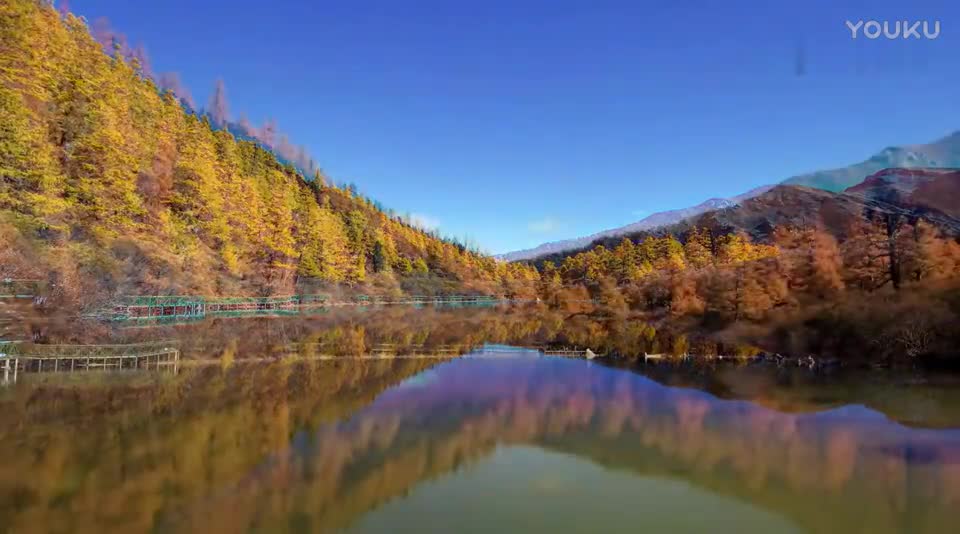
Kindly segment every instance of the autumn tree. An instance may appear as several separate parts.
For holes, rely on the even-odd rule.
[[[782,254],[790,290],[805,293],[820,298],[829,298],[844,289],[843,270],[843,261],[836,238],[819,228],[808,229],[781,227],[775,230],[774,239]]]
[[[336,283],[345,280],[350,269],[347,238],[340,218],[333,214],[328,207],[315,205],[315,203],[305,202],[306,210],[303,229],[298,247],[301,251],[299,266],[299,272],[304,276],[317,278],[324,281]]]
[[[674,237],[671,235],[658,239],[650,238],[655,240],[654,250],[655,254],[654,267],[658,269],[682,269],[686,267],[686,260],[683,245]]]
[[[848,231],[850,235],[843,247],[844,260],[851,281],[861,288],[870,291],[878,289],[890,283],[894,289],[899,289],[902,281],[902,247],[904,242],[901,238],[901,231],[905,220],[901,214],[867,210],[865,214],[865,220],[856,220]]]
[[[960,246],[955,239],[945,238],[939,230],[923,220],[918,220],[912,225],[900,234],[900,248],[902,252],[902,269],[905,276],[909,281],[916,283],[926,280],[937,280],[953,277],[960,273]]]
[[[554,305],[558,304],[557,299],[558,293],[562,287],[562,280],[560,274],[552,261],[545,261],[541,268],[539,292],[544,301]]]
[[[195,109],[196,105],[188,88],[181,82],[179,74],[175,72],[164,72],[159,75],[157,82],[160,88],[173,94],[178,101],[188,109]]]
[[[702,292],[706,311],[723,318],[735,321],[743,319],[762,319],[771,309],[786,303],[789,296],[786,276],[779,261],[775,258],[767,258],[738,264],[732,268],[713,268],[705,275]]]
[[[674,275],[670,280],[670,311],[673,316],[692,315],[698,315],[702,314],[705,308],[705,303],[698,291],[698,281],[696,275],[691,272],[685,272]]]
[[[713,258],[711,240],[711,236],[707,230],[695,226],[688,234],[684,246],[684,255],[687,262],[690,266],[697,269],[705,267],[713,263]]]
[[[735,319],[746,318],[757,320],[764,318],[770,310],[784,303],[789,295],[788,285],[786,276],[782,269],[782,264],[774,258],[764,258],[736,268],[736,283],[734,297]]]
[[[384,232],[381,229],[376,232],[372,254],[373,265],[376,272],[390,271],[397,262],[399,257],[396,249],[396,245],[390,235]]]
[[[750,237],[744,233],[733,233],[722,236],[718,240],[717,251],[717,262],[723,265],[733,265],[776,256],[780,251],[774,246],[752,243]]]
[[[257,132],[257,138],[267,147],[273,147],[277,141],[277,136],[278,130],[276,121],[272,118],[268,118]]]
[[[624,238],[618,246],[613,251],[611,261],[611,275],[615,276],[618,281],[622,282],[632,278],[633,269],[636,265],[636,257],[635,246],[632,240],[628,238]]]
[[[229,108],[226,93],[225,84],[222,78],[216,80],[215,85],[208,104],[207,112],[210,117],[211,124],[216,127],[220,128],[224,128],[227,124],[229,120]]]
[[[901,214],[893,212],[886,212],[868,211],[867,218],[880,228],[885,240],[883,250],[887,256],[888,276],[894,289],[899,290],[902,283],[902,252],[900,244],[900,233],[905,219]]]
[[[596,299],[606,312],[614,315],[621,316],[627,313],[629,307],[622,292],[618,290],[616,282],[612,277],[604,277],[598,281],[596,292]]]

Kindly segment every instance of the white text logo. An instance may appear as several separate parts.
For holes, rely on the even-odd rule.
[[[857,39],[861,34],[868,39],[877,39],[881,37],[892,40],[899,39],[936,39],[940,33],[940,21],[938,20],[932,22],[900,20],[892,21],[860,20],[855,23],[847,20],[846,25],[850,31],[852,39]]]

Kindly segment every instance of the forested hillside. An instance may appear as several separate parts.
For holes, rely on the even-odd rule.
[[[541,293],[548,304],[573,311],[591,311],[578,303],[592,296],[602,313],[661,321],[674,329],[681,324],[698,331],[732,329],[750,332],[752,339],[766,346],[798,353],[830,354],[862,359],[873,353],[913,356],[932,354],[957,355],[957,322],[960,316],[960,243],[922,219],[912,219],[896,212],[874,212],[850,221],[839,238],[821,226],[777,225],[764,243],[755,243],[747,233],[698,226],[673,234],[625,238],[615,246],[596,245],[593,249],[568,256],[558,263],[548,260],[541,262]],[[688,346],[685,341],[671,349],[682,355]]]
[[[136,57],[108,53],[92,36],[85,21],[39,0],[1,0],[0,5],[0,277],[45,279],[51,296],[67,304],[90,307],[119,294],[200,294],[265,295],[336,287],[375,292],[475,292],[528,295],[538,276],[532,267],[500,262],[427,232],[381,210],[351,190],[326,183],[319,173],[308,178],[254,141],[242,140],[186,109],[173,92],[160,90]]]

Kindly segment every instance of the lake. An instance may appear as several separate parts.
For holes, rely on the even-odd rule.
[[[157,336],[181,338],[187,363],[176,373],[130,371],[22,375],[0,393],[0,532],[554,532],[955,532],[960,496],[960,391],[955,377],[906,372],[839,371],[828,374],[771,365],[677,365],[555,357],[522,347],[553,342],[572,346],[579,337],[555,318],[481,310],[409,313],[400,311],[307,319],[238,319],[155,329],[138,328],[109,333],[128,341]],[[350,354],[383,352],[388,346],[398,357],[357,361]]]

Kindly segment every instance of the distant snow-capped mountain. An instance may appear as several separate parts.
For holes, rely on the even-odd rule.
[[[869,176],[885,169],[894,168],[908,169],[913,168],[960,168],[960,130],[937,141],[926,144],[886,148],[865,161],[843,168],[814,172],[789,178],[782,183],[790,185],[797,185],[817,188],[835,192],[840,192],[859,183]]]
[[[908,169],[915,168],[960,168],[960,130],[933,143],[886,148],[865,161],[842,168],[813,172],[784,179],[783,184],[809,187],[834,192],[841,192],[860,183],[869,176],[890,168]],[[560,241],[545,243],[536,247],[504,254],[498,257],[510,261],[525,260],[586,247],[598,239],[613,237],[675,224],[684,220],[707,212],[736,206],[745,200],[755,197],[770,190],[773,186],[763,186],[729,199],[714,198],[692,207],[655,213],[639,221],[622,227],[604,231],[588,236]]]
[[[763,186],[729,199],[719,198],[713,198],[705,201],[695,206],[655,213],[628,225],[604,231],[583,237],[547,243],[538,246],[534,248],[507,253],[499,257],[508,261],[515,261],[535,258],[546,255],[582,248],[599,239],[613,237],[675,224],[687,218],[707,212],[736,206],[743,200],[761,194],[773,186]]]
[[[843,239],[855,223],[864,221],[876,214],[898,214],[905,220],[922,219],[950,236],[960,235],[960,170],[935,168],[893,168],[880,171],[869,176],[861,182],[839,193],[803,186],[782,184],[733,208],[697,215],[665,230],[679,236],[694,226],[717,228],[722,231],[743,231],[760,240],[768,240],[775,229],[782,226],[817,227]]]
[[[909,169],[897,168],[883,170],[868,177],[862,182],[844,191],[845,195],[856,196],[872,202],[891,204],[913,208],[920,208],[936,211],[951,218],[960,219],[960,169]]]

